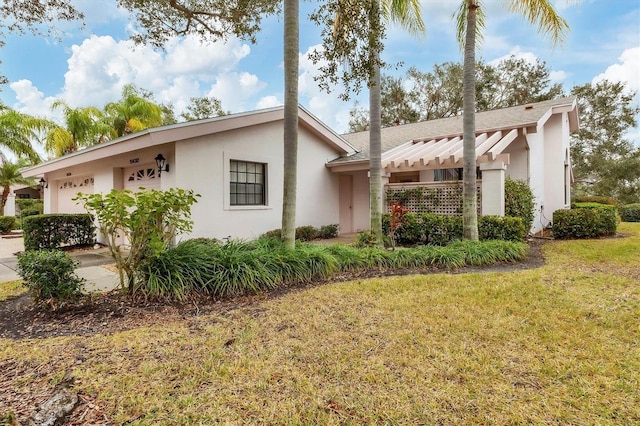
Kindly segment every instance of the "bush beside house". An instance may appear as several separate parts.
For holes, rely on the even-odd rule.
[[[640,203],[635,203],[631,204],[617,207],[622,221],[627,222],[640,222]]]
[[[575,203],[573,208],[569,210],[558,210],[554,212],[553,219],[552,233],[555,239],[569,239],[592,238],[613,235],[616,233],[618,220],[617,215],[617,210],[615,206],[590,202],[588,203]]]

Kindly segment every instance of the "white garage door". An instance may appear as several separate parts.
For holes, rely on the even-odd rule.
[[[148,165],[138,166],[125,169],[124,176],[124,189],[135,191],[139,190],[140,188],[151,189],[161,189],[160,179],[157,175],[157,169],[154,163]]]
[[[83,206],[72,199],[76,197],[79,192],[92,194],[94,191],[94,180],[93,176],[69,178],[57,181],[58,189],[58,213],[85,213],[87,212]]]

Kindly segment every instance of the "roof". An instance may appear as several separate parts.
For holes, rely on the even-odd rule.
[[[52,171],[133,151],[140,149],[194,138],[207,135],[259,125],[284,119],[284,106],[280,106],[271,108],[222,116],[206,119],[151,128],[115,139],[111,141],[74,152],[22,170],[25,177],[38,176]],[[333,148],[341,155],[353,154],[357,149],[304,108],[300,106],[298,111],[299,121],[299,126],[303,127]]]
[[[576,97],[564,97],[558,99],[476,113],[476,135],[489,134],[502,130],[506,135],[511,129],[534,127],[545,123],[553,112],[570,111],[576,111]],[[387,153],[405,143],[413,142],[450,139],[462,136],[463,130],[462,116],[433,120],[382,128],[382,152]],[[341,164],[346,162],[369,161],[369,131],[342,134],[349,143],[360,149],[360,153],[335,159],[331,164]],[[570,118],[571,130],[578,130],[577,111],[575,116]]]

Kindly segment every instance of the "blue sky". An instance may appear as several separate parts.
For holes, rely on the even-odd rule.
[[[99,107],[120,97],[122,85],[131,83],[153,92],[158,102],[172,102],[178,115],[188,104],[191,96],[215,96],[221,100],[224,109],[237,112],[282,104],[283,99],[282,50],[282,20],[277,17],[267,18],[255,46],[236,39],[210,45],[202,45],[195,39],[174,39],[162,53],[147,47],[137,47],[127,40],[127,33],[132,24],[127,13],[117,9],[114,0],[78,0],[74,3],[87,15],[85,30],[76,23],[61,25],[63,39],[9,35],[0,53],[0,73],[9,77],[10,83],[2,88],[0,98],[6,105],[26,113],[58,119],[57,112],[51,111],[50,106],[54,99],[63,99],[73,107],[92,105]],[[537,58],[548,63],[555,81],[561,82],[567,92],[574,86],[604,78],[626,82],[631,91],[640,89],[640,0],[584,0],[580,2],[561,0],[553,2],[572,28],[565,43],[554,48],[519,16],[508,13],[503,0],[485,0],[485,8],[489,17],[483,43],[477,55],[488,63],[513,54],[532,60]],[[389,30],[384,57],[387,62],[404,62],[404,67],[397,71],[389,69],[390,74],[403,74],[410,65],[429,72],[436,63],[462,60],[451,16],[459,1],[441,0],[422,0],[422,11],[428,33],[425,39],[416,40],[396,27]],[[314,3],[303,2],[301,19],[300,102],[309,110],[340,133],[346,131],[352,102],[346,103],[339,100],[336,92],[327,94],[320,91],[313,79],[318,70],[304,55],[320,43],[319,30],[306,18]],[[631,137],[640,140],[637,128]],[[359,99],[366,104],[366,96]]]

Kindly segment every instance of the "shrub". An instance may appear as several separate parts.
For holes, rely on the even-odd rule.
[[[136,192],[128,190],[112,190],[105,195],[99,193],[89,194],[78,193],[76,200],[82,202],[85,208],[95,214],[98,220],[101,234],[107,238],[110,253],[114,260],[119,273],[120,286],[131,294],[137,293],[138,286],[144,286],[144,280],[137,276],[147,259],[155,257],[169,247],[177,234],[190,232],[192,228],[192,222],[190,218],[191,208],[199,196],[191,190],[172,188],[164,191],[150,189]],[[129,245],[128,250],[121,250],[121,244],[126,240]]]
[[[595,207],[578,208],[569,210],[557,210],[553,215],[552,235],[557,239],[569,239],[592,238],[615,234],[617,227],[617,221],[616,208],[613,206],[599,204]]]
[[[408,213],[404,215],[402,224],[394,233],[396,242],[400,245],[407,246],[423,244],[443,246],[462,239],[462,218],[458,216],[452,216],[429,213]],[[482,216],[478,218],[479,236],[481,240],[496,239],[511,241],[523,241],[527,233],[521,218],[490,216]],[[383,214],[383,233],[389,233],[390,223],[390,214]]]
[[[47,214],[43,215],[29,216],[22,219],[22,225],[24,240],[25,250],[57,249],[64,245],[90,245],[95,243],[95,227],[93,223],[93,217],[88,214]]]
[[[534,218],[535,202],[533,192],[526,182],[519,180],[514,180],[510,178],[505,178],[505,216],[514,217],[520,217],[527,233],[530,230],[533,223]]]
[[[24,280],[24,284],[30,291],[34,300],[42,301],[54,307],[59,303],[74,300],[82,291],[84,280],[74,273],[78,263],[71,258],[68,253],[57,250],[39,250],[37,251],[27,251],[18,255],[18,272]]]
[[[493,240],[516,241],[523,241],[528,233],[521,217],[515,217],[485,216],[481,216],[478,221],[479,235],[480,240]]]
[[[43,208],[43,200],[41,199],[20,199],[20,198],[15,200],[16,204],[17,205],[19,210],[29,209],[33,208],[37,208],[42,214]]]
[[[301,241],[311,241],[317,238],[317,229],[312,226],[309,225],[297,227],[295,231],[296,233],[296,240]]]
[[[601,196],[576,196],[573,201],[575,203],[595,203],[609,205],[615,205],[617,204],[615,199],[611,197]]]
[[[354,246],[358,248],[374,247],[378,244],[375,237],[370,231],[366,231],[358,234],[354,242]]]
[[[320,227],[317,233],[318,234],[318,238],[325,239],[329,239],[336,238],[339,234],[339,225],[337,224],[332,224],[328,225],[324,225]]]
[[[622,221],[627,222],[640,222],[640,203],[633,203],[635,204],[630,204],[618,207],[618,210]]]
[[[339,226],[338,224],[323,225],[319,229],[309,225],[297,227],[296,230],[296,241],[311,241],[318,238],[323,239],[330,239],[338,236]],[[273,238],[282,239],[282,233],[281,229],[275,229],[266,232],[259,237],[262,238]]]
[[[35,207],[31,207],[29,208],[21,209],[19,214],[20,218],[23,218],[29,216],[33,216],[42,214],[42,210],[39,208]]]
[[[0,216],[0,233],[5,233],[10,231],[15,228],[16,224],[16,218],[12,216]]]

